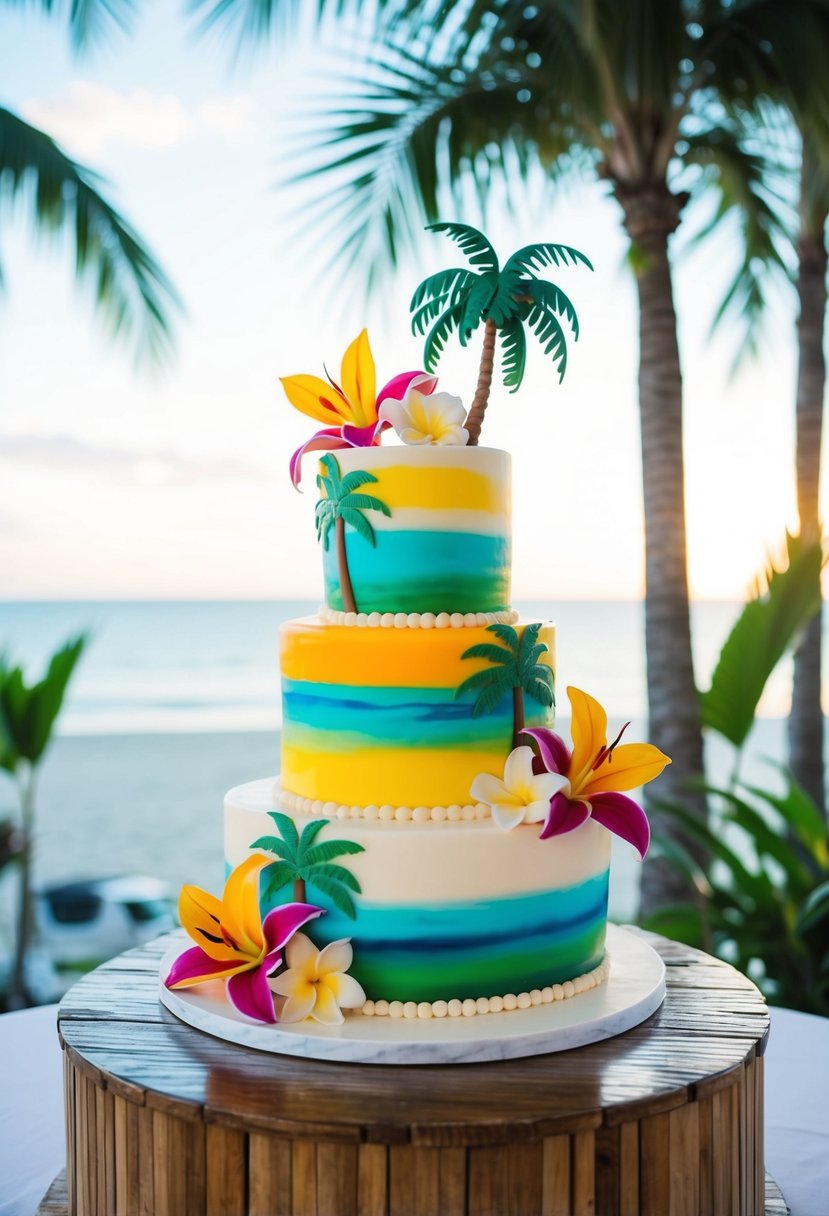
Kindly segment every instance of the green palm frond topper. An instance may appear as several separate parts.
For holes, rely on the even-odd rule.
[[[512,393],[518,389],[524,377],[527,351],[526,329],[533,331],[546,355],[551,356],[562,380],[567,365],[567,338],[563,322],[568,324],[575,341],[579,335],[577,312],[569,298],[558,286],[537,276],[545,267],[592,266],[586,255],[569,246],[556,243],[538,243],[521,248],[508,259],[502,269],[491,242],[477,229],[459,223],[443,222],[428,226],[430,231],[444,232],[460,246],[474,269],[454,268],[435,273],[424,280],[415,291],[410,304],[413,333],[425,337],[424,361],[427,371],[434,372],[448,338],[456,331],[463,347],[483,322],[484,336],[477,388],[465,424],[471,446],[477,444],[491,388],[496,341],[501,336],[503,385]]]
[[[476,718],[495,709],[507,693],[511,691],[513,703],[513,749],[522,743],[521,733],[524,727],[524,693],[528,694],[545,707],[555,706],[552,668],[540,660],[548,651],[547,645],[538,641],[541,624],[537,623],[526,626],[521,636],[511,625],[497,623],[487,627],[501,644],[480,643],[466,649],[461,656],[462,659],[485,659],[492,665],[475,673],[464,680],[455,691],[456,699],[467,693],[476,693],[476,698],[471,715]]]

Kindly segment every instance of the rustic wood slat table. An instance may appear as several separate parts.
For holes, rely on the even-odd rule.
[[[785,1205],[763,1171],[763,1053],[768,1032],[768,1010],[754,985],[728,965],[682,945],[647,935],[667,965],[667,996],[660,1010],[640,1026],[610,1040],[562,1053],[487,1064],[408,1067],[339,1064],[267,1054],[214,1039],[177,1021],[157,1000],[158,968],[169,938],[120,956],[80,981],[62,1002],[58,1024],[64,1051],[67,1140],[66,1207],[58,1182],[42,1212],[88,1216],[154,1213],[158,1216],[605,1216],[756,1216],[785,1212]]]

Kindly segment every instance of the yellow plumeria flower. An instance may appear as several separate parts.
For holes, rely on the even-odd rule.
[[[325,1024],[333,1025],[344,1022],[342,1009],[361,1008],[366,999],[364,990],[354,978],[346,973],[352,964],[353,953],[349,938],[330,943],[320,951],[308,937],[301,933],[295,933],[286,947],[285,954],[288,969],[269,980],[270,989],[276,994],[285,998],[279,1011],[279,1021],[285,1023],[299,1022],[308,1017]]]
[[[530,823],[541,822],[547,817],[552,796],[567,784],[567,778],[557,773],[534,774],[533,769],[534,752],[530,746],[520,746],[512,751],[506,760],[503,781],[488,773],[479,774],[472,783],[470,792],[472,799],[490,805],[495,823],[503,830],[509,830],[524,822]]]

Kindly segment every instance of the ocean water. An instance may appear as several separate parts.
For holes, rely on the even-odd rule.
[[[0,603],[0,650],[38,673],[57,644],[78,630],[90,631],[91,639],[71,686],[59,728],[64,735],[94,735],[226,731],[278,730],[280,722],[277,628],[282,621],[317,610],[313,602],[76,602]],[[629,602],[518,603],[519,610],[557,623],[557,685],[560,691],[571,682],[593,693],[606,706],[611,717],[645,717],[646,709],[642,604]],[[740,608],[737,604],[704,602],[692,607],[697,680],[705,687],[720,648]],[[790,673],[784,661],[771,682],[761,706],[761,715],[775,717],[787,713]],[[560,695],[559,708],[566,713],[567,700]]]

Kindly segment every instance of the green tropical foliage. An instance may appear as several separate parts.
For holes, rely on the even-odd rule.
[[[820,543],[803,543],[800,538],[786,533],[786,562],[779,567],[770,562],[723,646],[708,690],[700,694],[703,724],[719,733],[738,749],[743,747],[753,724],[758,703],[768,680],[783,655],[795,645],[805,626],[820,609],[820,574],[824,560]]]
[[[557,367],[560,381],[566,370],[567,351],[566,336],[561,320],[567,321],[576,340],[579,332],[576,309],[560,287],[539,278],[536,271],[548,266],[584,265],[593,270],[585,255],[567,245],[544,243],[527,246],[514,253],[501,269],[495,250],[485,236],[476,229],[453,221],[429,225],[429,231],[444,232],[460,246],[475,270],[451,269],[428,276],[415,291],[410,304],[413,333],[425,336],[424,359],[426,369],[433,373],[448,337],[456,331],[464,348],[480,325],[491,320],[502,341],[504,386],[516,392],[524,377],[527,344],[525,329],[532,330]]]
[[[296,902],[306,902],[306,884],[310,884],[331,900],[335,907],[352,919],[357,915],[351,893],[360,893],[360,885],[348,869],[334,862],[336,858],[363,852],[363,846],[351,841],[333,840],[318,842],[317,837],[330,821],[319,818],[306,825],[300,835],[292,819],[281,812],[269,812],[278,830],[279,836],[262,836],[251,844],[252,849],[260,848],[276,855],[279,860],[264,870],[266,884],[263,894],[265,899],[271,899],[288,884],[293,884],[293,897]]]
[[[733,789],[706,787],[712,807],[711,826],[703,824],[679,802],[657,803],[663,814],[676,821],[712,860],[704,871],[681,844],[660,838],[659,844],[697,892],[699,900],[660,909],[645,920],[646,927],[720,955],[755,980],[772,1003],[825,1015],[829,1014],[829,843],[822,815],[805,791],[789,777],[783,795],[740,783]]]
[[[47,749],[70,681],[87,641],[86,635],[81,635],[69,641],[53,655],[42,679],[28,684],[23,668],[0,656],[0,766],[15,779],[19,791],[20,829],[7,836],[7,843],[20,867],[20,879],[14,964],[7,999],[10,1008],[26,1005],[25,966],[32,929],[31,894],[31,873],[35,815],[35,790],[38,771]]]
[[[462,654],[461,659],[479,658],[488,660],[492,666],[475,673],[463,681],[455,691],[455,700],[467,693],[476,693],[472,712],[475,718],[492,711],[511,690],[513,697],[513,748],[520,744],[520,733],[524,726],[524,712],[523,697],[525,693],[547,707],[554,706],[554,692],[552,670],[539,659],[549,649],[545,644],[537,642],[541,623],[528,624],[520,637],[516,628],[506,624],[495,623],[487,627],[502,644],[480,643],[468,648]]]
[[[349,525],[374,548],[376,542],[374,530],[362,512],[375,509],[388,517],[392,514],[387,505],[375,497],[359,492],[362,486],[374,483],[378,480],[373,474],[363,470],[355,470],[341,477],[338,460],[331,453],[327,453],[320,459],[325,472],[317,475],[317,485],[325,494],[316,504],[315,513],[317,536],[327,550],[332,525],[335,531],[339,585],[344,609],[348,613],[358,611],[349,571],[345,538],[345,524]]]
[[[685,879],[695,898],[672,903],[643,918],[644,926],[717,953],[756,980],[771,1001],[812,1012],[829,1013],[829,836],[820,810],[810,796],[784,768],[785,789],[780,794],[740,779],[740,761],[766,682],[784,653],[792,648],[820,605],[816,587],[822,562],[821,546],[787,535],[787,564],[778,569],[770,561],[755,594],[744,608],[721,651],[709,691],[699,696],[707,726],[735,747],[735,762],[731,785],[725,788],[699,783],[712,811],[709,824],[702,822],[681,797],[654,802],[661,823],[676,831],[659,830],[653,835],[657,851]]]
[[[172,284],[144,242],[103,193],[103,179],[68,156],[48,134],[31,125],[9,110],[0,106],[0,216],[9,215],[22,204],[29,208],[34,228],[42,234],[68,236],[74,247],[75,270],[78,281],[89,288],[96,311],[110,334],[130,341],[137,357],[156,364],[169,355],[172,344],[171,314],[182,307]],[[68,6],[69,27],[75,49],[83,49],[113,29],[126,29],[135,7],[131,0],[80,0]],[[56,7],[51,0],[39,0],[42,11],[52,14]],[[4,281],[0,266],[0,286]]]

